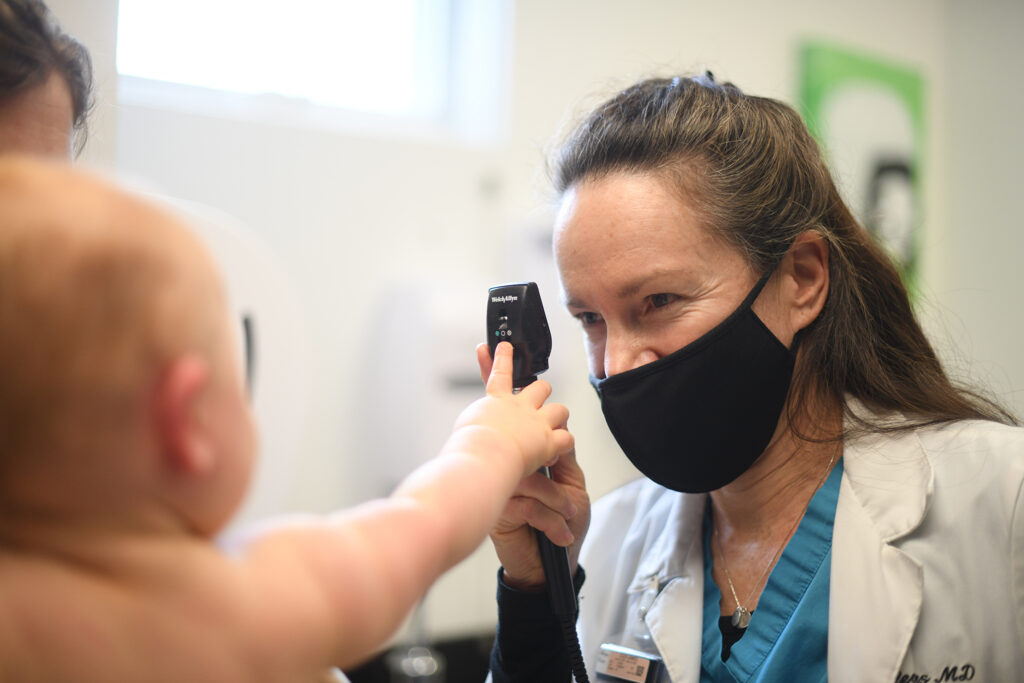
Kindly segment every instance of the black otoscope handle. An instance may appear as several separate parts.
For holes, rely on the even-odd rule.
[[[578,605],[572,580],[570,564],[567,549],[556,545],[540,530],[535,530],[546,582],[546,588],[552,610],[555,615],[575,621]],[[541,472],[550,479],[551,475],[549,467],[542,467]]]
[[[578,606],[567,549],[556,545],[540,530],[535,530],[540,555],[545,576],[547,593],[553,614],[558,618],[563,631],[563,639],[568,652],[571,671],[576,683],[589,683],[575,627]],[[550,479],[550,468],[544,466],[540,471]]]

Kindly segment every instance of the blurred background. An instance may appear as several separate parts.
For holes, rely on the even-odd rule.
[[[472,349],[483,338],[486,287],[509,281],[536,280],[544,297],[555,343],[549,374],[556,400],[569,404],[580,457],[594,498],[635,476],[608,434],[587,377],[579,331],[560,307],[549,242],[553,205],[544,170],[545,151],[586,108],[641,77],[710,71],[752,93],[783,99],[799,107],[823,142],[849,202],[904,263],[919,313],[953,375],[986,388],[1018,414],[1024,414],[1024,374],[1021,264],[1024,240],[1018,204],[1024,154],[1024,90],[1018,81],[1024,61],[1024,4],[1016,0],[864,0],[860,3],[651,0],[499,0],[261,1],[49,0],[65,29],[89,47],[96,67],[97,101],[80,164],[98,167],[172,201],[207,231],[232,284],[237,306],[254,331],[254,401],[264,439],[256,485],[236,524],[284,511],[325,511],[386,494],[404,474],[438,450],[459,410],[482,393]],[[486,643],[493,629],[496,558],[486,546],[439,582],[397,642]],[[480,649],[449,650],[450,681],[464,658],[479,666]]]

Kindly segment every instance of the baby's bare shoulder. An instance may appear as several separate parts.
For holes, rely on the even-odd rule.
[[[0,680],[95,680],[248,681],[264,678],[268,670],[267,649],[260,641],[263,609],[243,563],[236,562],[212,548],[197,544],[162,548],[150,547],[135,557],[131,551],[122,556],[122,568],[85,566],[57,558],[0,554],[0,634]]]

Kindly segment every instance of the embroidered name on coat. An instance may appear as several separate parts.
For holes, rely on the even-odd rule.
[[[903,673],[903,672],[898,673],[895,679],[895,683],[930,683],[970,681],[974,679],[976,672],[975,667],[969,663],[959,665],[955,665],[945,666],[940,673],[936,674]]]

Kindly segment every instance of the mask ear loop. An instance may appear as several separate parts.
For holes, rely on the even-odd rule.
[[[742,307],[752,307],[754,303],[769,280],[785,256],[785,253],[772,263],[752,289]],[[789,352],[795,357],[804,330],[802,329],[796,332],[790,345]]]

